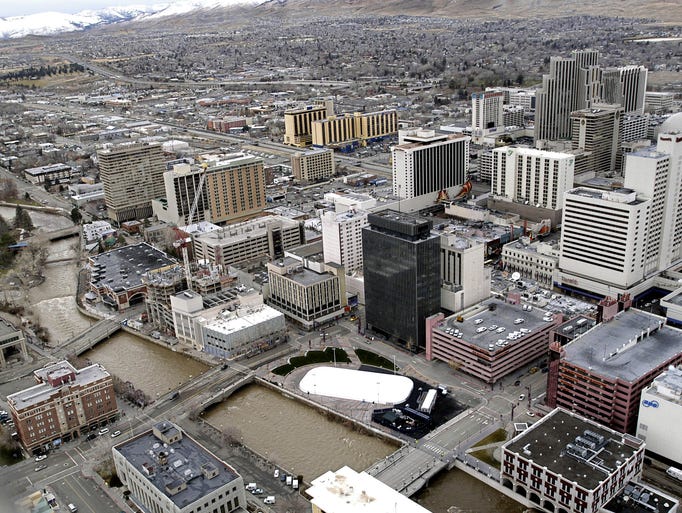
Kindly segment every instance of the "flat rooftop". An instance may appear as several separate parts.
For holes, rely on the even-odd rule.
[[[682,366],[676,367],[670,366],[667,371],[655,378],[651,387],[647,392],[665,399],[666,400],[682,406]]]
[[[284,229],[298,228],[299,222],[277,215],[275,216],[267,216],[258,218],[244,222],[226,226],[217,230],[195,234],[195,239],[199,241],[204,241],[209,244],[234,244],[250,238],[266,236],[269,226],[280,226]]]
[[[636,309],[630,309],[619,313],[612,321],[597,325],[565,346],[565,355],[564,360],[574,365],[590,369],[593,373],[634,383],[644,375],[663,364],[682,351],[682,330],[665,325],[665,319]]]
[[[509,451],[571,481],[575,481],[588,490],[593,490],[623,463],[633,456],[643,442],[629,435],[624,435],[562,409],[557,408],[508,442],[503,446]]]
[[[525,337],[551,325],[554,321],[546,321],[542,318],[551,314],[534,306],[531,311],[524,311],[522,304],[514,305],[495,299],[491,299],[480,304],[484,309],[468,317],[462,322],[457,321],[458,314],[445,318],[437,328],[445,333],[449,330],[455,329],[462,333],[461,337],[455,337],[487,350],[492,344],[496,349],[513,344],[522,344]],[[514,340],[507,338],[516,332],[518,338]],[[494,310],[489,310],[489,305],[496,305]],[[523,322],[514,323],[522,318]],[[522,329],[528,331],[522,333]]]
[[[384,513],[389,512],[412,513],[430,513],[426,509],[365,472],[358,473],[349,467],[345,466],[335,472],[329,471],[313,480],[306,493],[312,497],[311,502],[318,508],[323,511],[339,513]]]
[[[621,492],[604,507],[605,510],[615,513],[669,513],[675,509],[679,504],[678,500],[644,483],[638,482],[628,482],[622,492]]]
[[[13,402],[16,410],[20,410],[32,406],[48,399],[58,391],[63,386],[85,386],[106,377],[110,375],[100,364],[94,364],[79,370],[75,369],[72,365],[65,361],[63,361],[34,371],[35,376],[45,381],[44,382],[7,396],[8,402]],[[53,387],[47,380],[48,376],[53,375],[67,374],[71,372],[75,372],[75,381]]]
[[[183,508],[240,477],[236,471],[185,434],[174,424],[168,421],[163,421],[154,425],[152,429],[113,447],[113,450],[119,452],[140,474],[148,479],[150,486],[169,499],[179,508]],[[164,442],[179,435],[180,439],[172,443]],[[179,490],[175,494],[172,490]]]
[[[97,288],[108,287],[116,292],[137,287],[142,284],[142,275],[147,272],[177,263],[163,252],[144,242],[138,244],[122,247],[90,257],[92,264],[91,282]]]
[[[358,401],[363,401],[369,403],[388,404],[392,405],[404,402],[410,395],[414,386],[413,381],[409,377],[380,373],[363,371],[341,368],[320,366],[308,371],[299,383],[299,388],[305,393]]]
[[[0,337],[1,337],[14,334],[21,331],[16,328],[10,323],[4,319],[0,317]]]
[[[284,314],[273,308],[266,305],[259,305],[255,307],[240,308],[233,312],[228,312],[209,321],[204,326],[205,328],[223,334],[228,334],[235,333],[248,328],[273,319],[280,318],[284,327]]]

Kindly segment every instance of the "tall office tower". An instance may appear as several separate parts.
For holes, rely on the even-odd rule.
[[[322,234],[324,258],[325,262],[332,262],[344,266],[347,274],[363,269],[362,232],[362,228],[368,225],[367,212],[360,210],[351,209],[341,213],[333,212],[325,212],[322,216]]]
[[[329,178],[334,175],[335,169],[334,152],[330,149],[320,148],[296,153],[291,156],[292,173],[297,180],[307,182],[313,182]]]
[[[480,93],[473,93],[471,97],[472,101],[472,134],[474,140],[487,134],[497,128],[504,126],[503,113],[504,93],[500,91],[488,91]]]
[[[579,187],[566,192],[563,213],[559,268],[572,276],[568,279],[564,277],[561,281],[605,295],[612,293],[610,286],[626,290],[644,279],[643,271],[646,251],[645,242],[648,215],[653,201],[639,195],[631,189],[622,189],[607,191]],[[589,282],[587,286],[582,280]]]
[[[644,272],[645,276],[668,268],[682,258],[681,250],[682,246],[682,135],[678,133],[660,133],[656,150],[648,149],[629,154],[626,159],[624,186],[635,190],[652,199],[652,206],[648,221],[648,231],[641,235],[646,249],[646,255]]]
[[[620,104],[624,109],[625,113],[631,113],[642,114],[644,110],[645,96],[648,71],[644,66],[631,66],[605,69],[603,73],[603,93],[602,98],[603,102],[613,104]]]
[[[432,224],[430,220],[390,210],[380,212],[368,214],[369,227],[364,227],[362,233],[364,278],[365,282],[366,321],[369,328],[379,331],[404,343],[409,350],[416,351],[425,347],[425,318],[438,312],[440,307],[440,235],[430,233]]]
[[[323,101],[301,108],[287,110],[284,114],[285,129],[284,144],[292,145],[300,147],[310,146],[312,139],[312,122],[329,117],[333,115],[333,101]]]
[[[418,130],[400,134],[401,143],[392,148],[393,176],[393,194],[403,199],[407,199],[451,188],[465,183],[467,178],[469,163],[469,146],[470,138],[463,135],[438,135],[432,130]]]
[[[564,192],[573,186],[575,157],[570,154],[539,150],[531,148],[502,147],[492,150],[492,166],[491,193],[496,196],[509,201],[526,203],[548,209],[557,210],[563,208],[563,202]]]
[[[117,223],[152,216],[152,211],[151,201],[164,195],[163,174],[165,170],[161,145],[157,144],[147,144],[132,143],[115,146],[107,146],[97,151],[101,180],[103,184],[108,217]]]
[[[618,152],[620,147],[620,131],[623,108],[619,105],[594,104],[592,108],[579,110],[571,113],[572,129],[572,149],[584,150],[587,154],[587,167],[589,171],[599,173],[613,172],[616,168]]]
[[[573,111],[589,107],[591,98],[600,92],[594,90],[598,81],[597,72],[589,69],[598,66],[599,52],[590,50],[574,51],[571,58],[551,57],[550,62],[550,69],[549,74],[543,76],[543,84],[541,89],[536,92],[535,141],[566,139],[570,138],[570,115]]]

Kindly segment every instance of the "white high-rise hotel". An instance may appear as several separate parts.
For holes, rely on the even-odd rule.
[[[486,92],[472,94],[472,136],[476,139],[485,135],[498,128],[505,126],[503,121],[504,115],[503,107],[504,99],[504,93],[500,91],[484,91]]]
[[[432,130],[420,130],[400,131],[399,136],[399,144],[392,148],[393,176],[393,194],[403,199],[408,199],[443,190],[456,193],[453,188],[463,184],[467,178],[469,162],[469,146],[470,138],[462,135],[438,135]]]
[[[539,150],[530,148],[502,147],[493,150],[493,160],[491,186],[491,192],[494,196],[514,202],[522,202],[549,209],[558,210],[563,207],[564,192],[573,186],[575,157],[569,154]]]
[[[362,228],[368,225],[367,212],[352,209],[341,213],[333,212],[325,212],[322,216],[322,229],[324,261],[343,265],[347,274],[351,274],[355,271],[362,270],[363,264],[362,235]]]
[[[679,263],[682,258],[682,130],[682,113],[663,124],[657,147],[629,154],[626,160],[624,189],[607,192],[593,189],[579,188],[566,192],[562,226],[561,253],[559,263],[558,284],[573,287],[603,295],[613,295],[626,292],[636,294],[650,287],[658,273]]]

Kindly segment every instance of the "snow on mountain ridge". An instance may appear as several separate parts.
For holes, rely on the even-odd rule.
[[[0,18],[0,39],[17,38],[33,35],[50,35],[81,30],[100,25],[151,18],[183,14],[196,9],[234,6],[234,5],[259,3],[263,0],[185,0],[177,2],[148,5],[141,4],[137,5],[117,6],[96,10],[87,10],[74,14],[55,12],[44,12],[30,15]]]

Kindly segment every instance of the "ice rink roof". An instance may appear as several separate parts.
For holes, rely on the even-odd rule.
[[[317,367],[307,372],[300,382],[299,387],[303,392],[330,397],[363,401],[381,404],[397,404],[403,402],[409,397],[414,385],[412,380],[403,376],[331,367]]]

